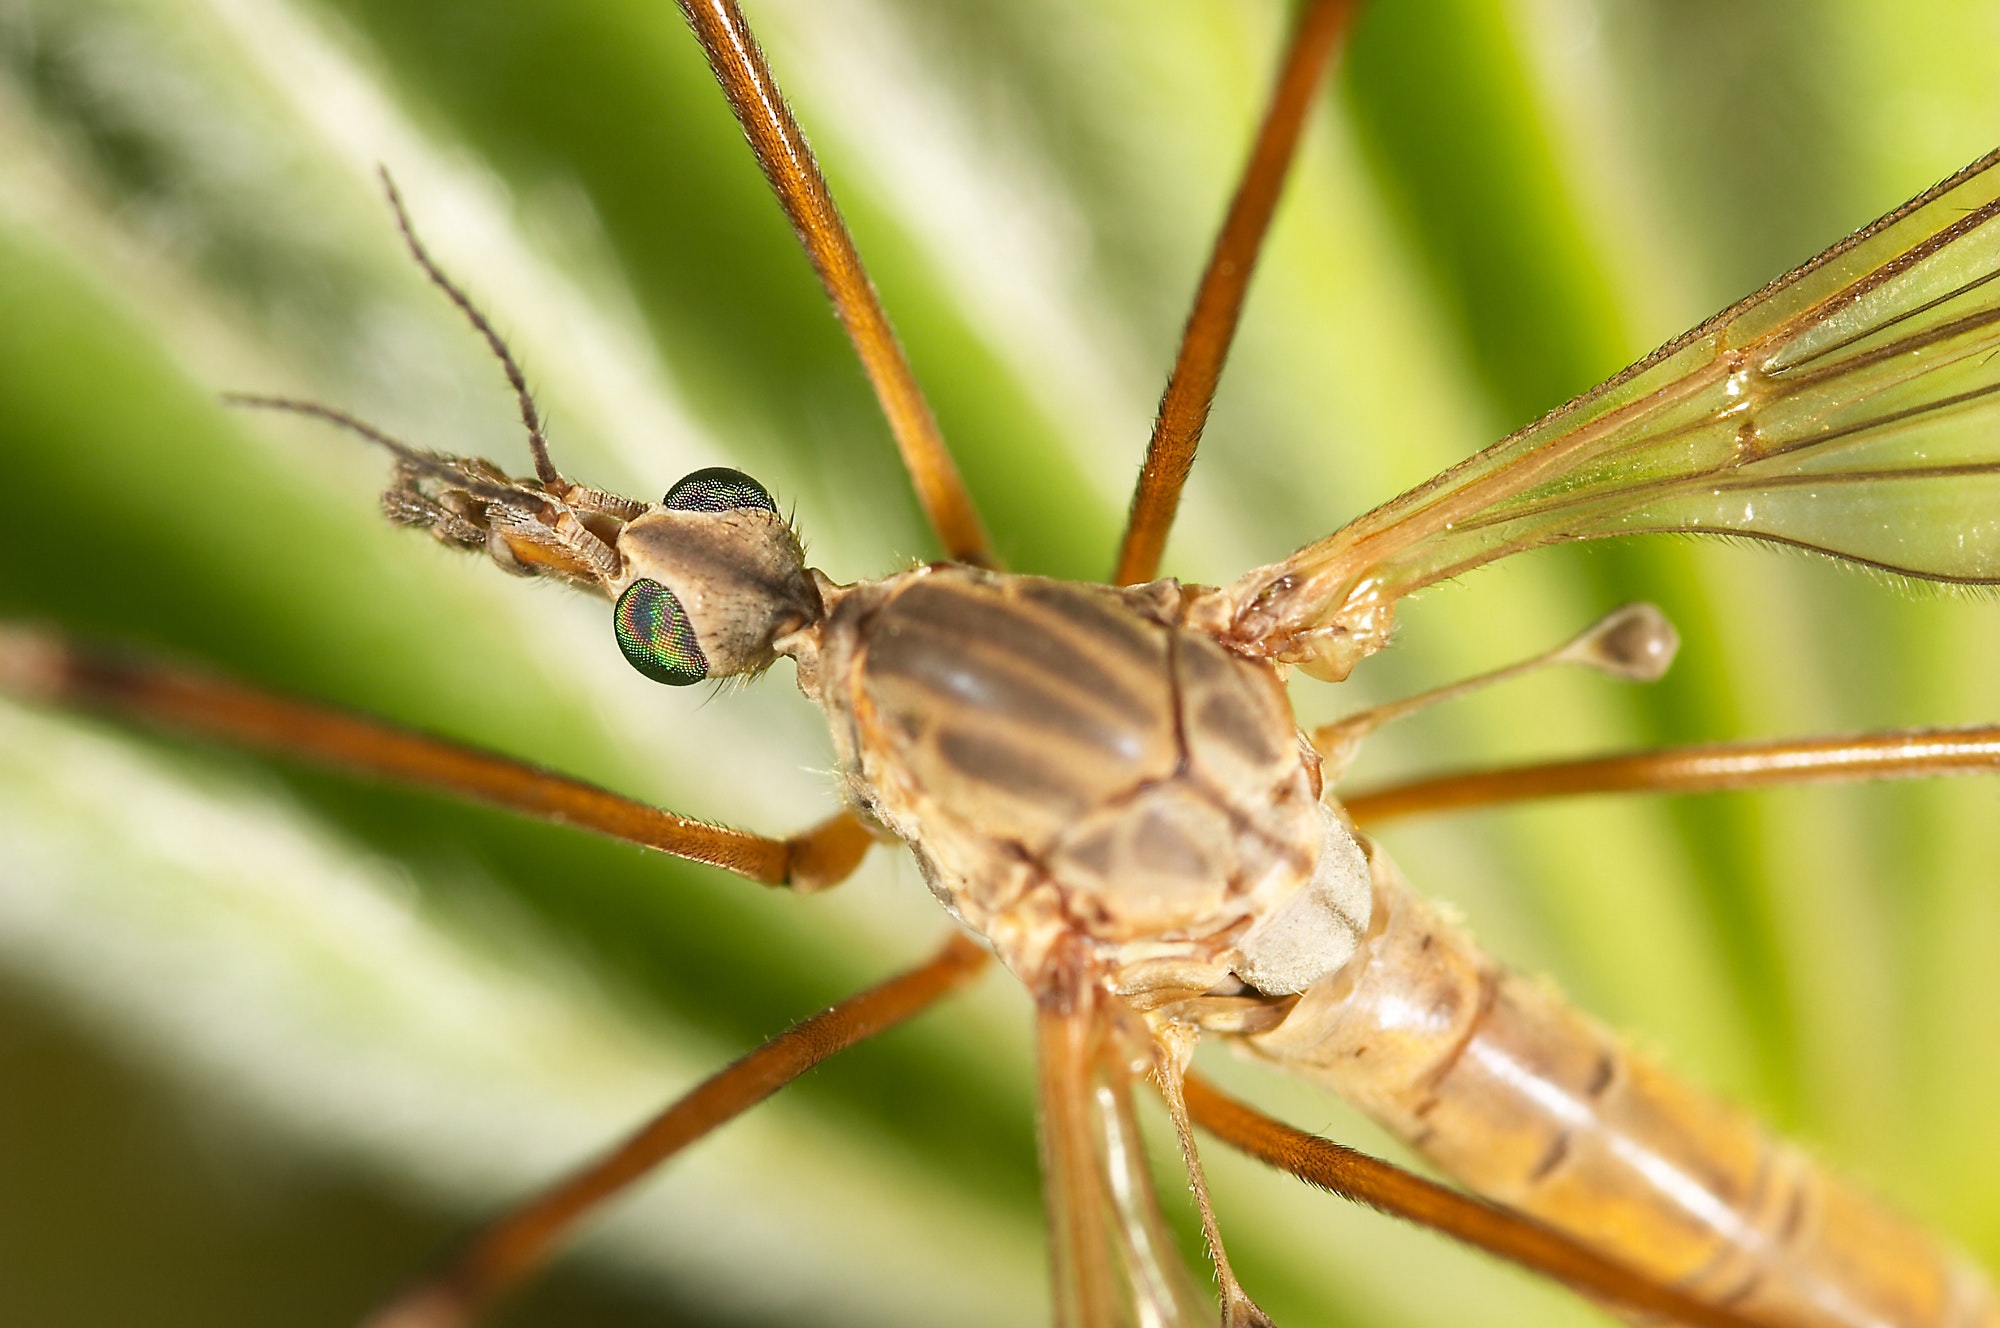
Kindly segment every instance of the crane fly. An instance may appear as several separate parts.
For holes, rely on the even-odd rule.
[[[845,586],[806,566],[798,538],[761,484],[728,467],[693,472],[651,504],[573,482],[558,467],[524,377],[492,327],[424,250],[391,188],[408,247],[505,364],[531,441],[534,475],[414,449],[335,409],[285,398],[241,396],[240,403],[315,415],[365,435],[395,456],[387,514],[522,575],[564,581],[613,601],[616,642],[635,669],[664,684],[754,674],[787,657],[832,724],[849,810],[785,841],[717,828],[489,755],[148,661],[118,661],[42,633],[11,631],[0,664],[11,688],[453,790],[803,891],[835,886],[879,837],[908,842],[932,891],[981,944],[954,935],[934,959],[797,1027],[716,1076],[600,1162],[496,1223],[455,1264],[384,1311],[381,1325],[459,1323],[539,1264],[575,1220],[668,1156],[819,1062],[954,992],[993,954],[1027,984],[1037,1007],[1044,1159],[1061,1323],[1195,1323],[1211,1315],[1172,1254],[1135,1141],[1134,1083],[1155,1079],[1179,1134],[1232,1326],[1265,1321],[1233,1274],[1202,1184],[1192,1125],[1317,1183],[1465,1239],[1630,1310],[1691,1322],[1738,1324],[1991,1324],[1993,1296],[1971,1265],[1739,1116],[1670,1079],[1546,991],[1506,973],[1410,888],[1361,828],[1399,814],[1616,788],[1680,791],[1994,769],[2000,737],[1992,727],[1684,750],[1430,780],[1344,798],[1326,792],[1367,734],[1412,706],[1381,705],[1302,734],[1277,683],[1287,667],[1335,681],[1387,644],[1397,602],[1426,586],[1537,546],[1642,533],[1711,533],[1803,547],[1904,577],[1967,585],[2000,583],[2000,486],[1992,400],[2000,390],[2000,158],[1991,155],[1562,409],[1296,554],[1216,588],[1154,579],[1168,526],[1311,95],[1349,17],[1342,3],[1306,5],[1244,179],[1191,316],[1110,585],[1086,585],[1005,574],[745,20],[729,0],[686,0],[682,7],[864,361],[947,560]],[[1188,1072],[1188,1054],[1205,1033],[1342,1091],[1490,1204],[1278,1125]],[[1674,635],[1654,611],[1622,610],[1546,657],[1645,680],[1671,661]]]

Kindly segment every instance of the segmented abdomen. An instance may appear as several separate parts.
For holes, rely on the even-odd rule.
[[[1374,849],[1375,916],[1364,947],[1347,966],[1309,990],[1281,1027],[1252,1041],[1257,1049],[1362,1107],[1470,1189],[1548,1223],[1634,1269],[1760,1320],[1806,1328],[2000,1328],[2000,1310],[1983,1275],[1955,1251],[1777,1138],[1744,1112],[1723,1105],[1643,1058],[1549,987],[1502,969],[1433,906],[1411,892],[1387,857]]]

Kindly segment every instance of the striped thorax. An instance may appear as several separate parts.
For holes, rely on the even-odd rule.
[[[1319,758],[1301,738],[1274,668],[1235,655],[1181,625],[1182,590],[1172,581],[1120,590],[939,564],[855,587],[822,587],[826,619],[777,646],[801,659],[801,683],[827,710],[852,804],[911,845],[931,890],[1034,988],[1063,938],[1083,938],[1111,984],[1146,1007],[1179,1001],[1188,1014],[1223,1023],[1305,987],[1349,957],[1369,914],[1366,866],[1347,826],[1320,801]]]

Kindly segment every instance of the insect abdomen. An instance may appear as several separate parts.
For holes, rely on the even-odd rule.
[[[1374,927],[1351,963],[1310,990],[1283,1025],[1253,1042],[1257,1049],[1356,1103],[1469,1188],[1548,1223],[1632,1268],[1756,1319],[1808,1328],[1995,1328],[2000,1319],[1989,1285],[1968,1261],[1736,1109],[1725,1106],[1639,1055],[1544,984],[1504,970],[1405,883],[1379,849],[1369,857],[1376,888]]]

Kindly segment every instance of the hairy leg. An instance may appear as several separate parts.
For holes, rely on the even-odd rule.
[[[1910,730],[1775,741],[1709,744],[1438,775],[1340,797],[1343,805],[1358,823],[1373,825],[1400,817],[1505,804],[1534,799],[1614,792],[1695,793],[1803,784],[2000,772],[2000,724],[1924,731]]]
[[[961,987],[984,968],[988,953],[967,937],[955,934],[933,958],[786,1030],[691,1090],[608,1152],[487,1225],[447,1267],[422,1280],[368,1320],[365,1328],[451,1328],[470,1323],[483,1309],[538,1270],[579,1223],[679,1151],[742,1114],[828,1058],[913,1017]]]
[[[1144,460],[1112,578],[1115,584],[1137,584],[1154,578],[1236,329],[1251,278],[1318,87],[1354,11],[1354,0],[1309,0],[1302,11],[1248,162],[1199,285]]]
[[[1196,1122],[1233,1147],[1320,1188],[1438,1232],[1640,1314],[1704,1328],[1771,1328],[1731,1311],[1707,1305],[1612,1262],[1529,1218],[1428,1180],[1382,1160],[1290,1127],[1221,1092],[1200,1076],[1190,1074],[1185,1081],[1186,1106]]]
[[[142,723],[458,796],[588,830],[733,872],[760,883],[806,891],[827,888],[851,874],[873,841],[869,831],[845,811],[789,839],[774,839],[687,818],[505,756],[308,701],[294,699],[145,656],[86,647],[51,631],[0,625],[0,691],[34,702],[87,708]]]
[[[814,157],[736,0],[680,0],[681,6],[761,166],[815,268],[856,351],[889,423],[929,522],[951,559],[983,566],[997,565],[990,541]]]

